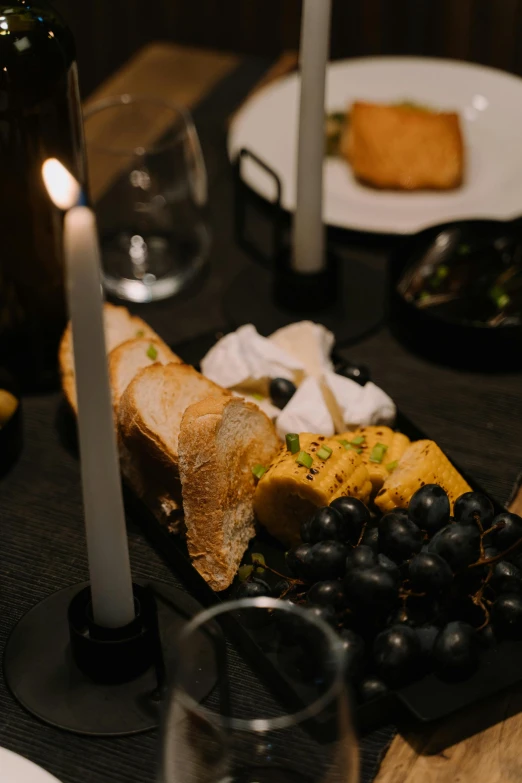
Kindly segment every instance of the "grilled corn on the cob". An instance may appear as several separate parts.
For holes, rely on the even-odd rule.
[[[386,426],[367,426],[358,428],[355,432],[347,432],[337,437],[351,443],[356,450],[360,450],[361,458],[368,470],[372,484],[374,495],[380,490],[384,482],[394,470],[398,461],[411,442],[406,435],[394,431]],[[381,444],[385,449],[378,449]]]
[[[347,450],[337,439],[306,433],[300,435],[300,449],[314,458],[310,469],[296,462],[297,456],[284,449],[259,481],[254,498],[254,509],[259,522],[274,536],[286,545],[292,545],[300,541],[300,524],[318,507],[327,505],[338,496],[354,496],[367,503],[371,492],[371,483],[367,469],[362,463],[359,455],[353,450]],[[331,456],[325,461],[316,455],[323,445],[332,450]]]
[[[413,494],[422,486],[433,483],[437,484],[444,488],[449,497],[452,513],[454,503],[460,495],[472,489],[453,466],[449,460],[435,442],[428,440],[421,440],[413,443],[408,447],[400,459],[397,467],[385,481],[375,500],[376,506],[384,513],[399,507],[407,508]]]

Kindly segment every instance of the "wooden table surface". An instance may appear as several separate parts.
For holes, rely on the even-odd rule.
[[[403,731],[393,742],[383,761],[376,783],[491,783],[519,783],[522,779],[522,757],[518,750],[522,739],[522,714],[516,714],[522,707],[522,687],[439,724],[430,725],[423,731]],[[148,94],[192,107],[204,98],[214,86],[240,63],[241,58],[237,56],[167,44],[154,44],[145,48],[92,95],[85,108],[106,97],[123,93]],[[263,79],[263,85],[294,68],[296,64],[296,53],[288,53],[281,58]],[[522,495],[514,501],[513,507],[522,513]],[[99,136],[91,134],[87,141],[99,140]],[[494,722],[494,726],[484,729],[483,725]],[[458,742],[461,736],[469,737]]]

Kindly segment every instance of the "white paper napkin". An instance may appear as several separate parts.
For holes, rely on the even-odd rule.
[[[334,341],[334,335],[322,325],[305,321],[295,323],[278,330],[268,338],[261,337],[253,325],[246,325],[222,338],[203,359],[201,365],[203,374],[215,382],[257,404],[276,424],[276,428],[281,438],[290,432],[311,432],[328,436],[361,426],[380,425],[393,425],[396,415],[396,407],[391,398],[371,381],[363,387],[354,381],[334,373],[330,355]],[[285,378],[295,383],[298,389],[282,412],[272,404],[269,397],[269,383],[272,378]]]
[[[201,368],[204,375],[225,388],[247,390],[268,396],[268,386],[271,379],[279,377],[290,380],[297,385],[305,375],[305,369],[302,363],[270,340],[260,335],[252,324],[248,324],[225,336],[210,350],[201,362]]]
[[[396,415],[396,407],[392,399],[381,389],[371,382],[367,382],[363,387],[352,380],[331,372],[325,374],[324,381],[331,391],[340,412],[344,429],[356,428],[357,426],[384,425],[393,425]]]
[[[276,423],[276,429],[279,436],[283,441],[287,433],[296,433],[307,432],[320,434],[329,437],[335,434],[335,429],[333,420],[323,395],[319,381],[310,375],[302,383],[294,395],[277,418]]]
[[[296,359],[305,369],[307,374],[318,378],[322,373],[333,371],[333,365],[330,358],[335,339],[333,333],[322,325],[309,321],[301,321],[284,327],[273,333],[268,339]]]

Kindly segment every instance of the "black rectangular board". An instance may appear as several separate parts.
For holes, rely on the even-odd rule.
[[[510,687],[522,680],[522,641],[503,641],[495,648],[486,650],[482,653],[479,666],[472,676],[460,682],[447,682],[431,673],[405,687],[391,692],[385,697],[357,707],[355,713],[360,730],[368,730],[407,717],[424,723],[445,717]],[[151,542],[185,584],[193,596],[206,607],[233,598],[234,586],[220,593],[214,592],[192,566],[184,541],[159,523],[147,507],[126,488],[125,497],[127,508]],[[272,690],[290,702],[298,704],[306,701],[308,695],[296,688],[296,684],[277,664],[266,645],[260,631],[242,626],[237,620],[228,626],[236,644]],[[266,533],[261,532],[252,541],[248,551],[262,553],[270,566],[281,573],[286,573],[284,548]],[[182,345],[174,346],[175,352],[185,361],[197,366],[201,358],[215,341],[217,335],[211,334]],[[395,427],[413,440],[425,439],[429,437],[399,411]],[[455,465],[457,469],[473,489],[487,494],[472,477]],[[499,513],[505,508],[488,494],[495,507],[495,513]]]

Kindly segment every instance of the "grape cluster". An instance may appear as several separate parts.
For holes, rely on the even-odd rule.
[[[482,494],[469,491],[456,500],[451,518],[449,497],[439,485],[425,485],[414,494],[407,510],[397,509],[377,519],[359,499],[345,497],[334,500],[329,506],[317,509],[301,526],[301,543],[285,555],[290,576],[270,586],[268,580],[251,573],[238,589],[241,596],[272,595],[301,604],[337,629],[346,652],[348,672],[362,702],[377,698],[389,688],[401,686],[431,671],[448,680],[469,677],[475,669],[482,649],[505,637],[522,638],[522,517],[508,512],[495,516],[492,502]]]

